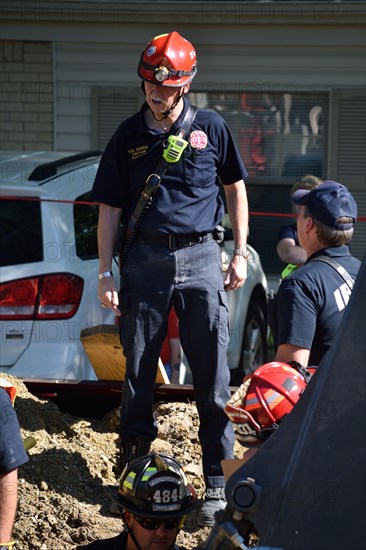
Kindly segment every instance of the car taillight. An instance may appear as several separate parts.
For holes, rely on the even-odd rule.
[[[7,282],[0,285],[0,319],[25,319],[43,320],[48,319],[64,319],[71,318],[76,312],[80,303],[84,284],[83,279],[75,275],[69,274],[48,274],[37,277]]]

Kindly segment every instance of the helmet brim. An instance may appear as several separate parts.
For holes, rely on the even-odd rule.
[[[189,484],[188,488],[192,495],[191,502],[186,504],[183,508],[169,512],[167,511],[145,512],[135,507],[120,494],[119,495],[118,485],[109,485],[104,487],[108,497],[121,508],[121,512],[124,510],[135,514],[141,517],[161,519],[177,518],[188,514],[193,511],[197,504],[196,492],[193,486]]]

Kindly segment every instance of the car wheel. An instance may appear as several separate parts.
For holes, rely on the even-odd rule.
[[[259,305],[255,302],[251,301],[248,309],[243,336],[243,341],[240,362],[238,368],[232,371],[231,378],[231,385],[237,386],[242,383],[244,376],[252,373],[260,366],[266,362],[267,352],[267,333],[265,319],[263,312]]]

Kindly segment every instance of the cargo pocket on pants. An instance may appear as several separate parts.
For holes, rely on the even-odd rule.
[[[124,350],[126,353],[130,348],[132,340],[132,334],[130,318],[131,301],[131,297],[129,292],[123,291],[119,291],[119,308],[121,312],[121,315],[119,319],[120,337],[121,343]]]
[[[229,340],[228,312],[228,307],[227,296],[225,290],[219,290],[219,317],[218,336],[218,340],[220,345],[227,345]]]

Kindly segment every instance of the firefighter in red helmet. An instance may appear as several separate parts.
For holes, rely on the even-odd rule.
[[[103,306],[112,308],[120,318],[120,337],[126,360],[126,374],[122,391],[120,426],[120,468],[133,459],[147,453],[159,431],[153,415],[153,389],[161,347],[166,334],[170,310],[173,306],[178,316],[181,345],[191,370],[200,422],[200,441],[202,449],[202,464],[206,488],[198,516],[198,525],[213,525],[215,513],[226,506],[222,460],[232,458],[235,435],[231,424],[224,411],[224,406],[230,396],[227,350],[229,340],[227,290],[238,290],[246,280],[249,255],[246,245],[248,229],[248,205],[244,179],[247,173],[232,135],[224,119],[214,110],[191,106],[187,94],[197,73],[197,59],[195,47],[177,32],[172,32],[153,37],[142,51],[137,68],[146,100],[139,111],[121,123],[103,153],[93,187],[93,199],[100,203],[98,229],[98,246],[100,257],[98,297]],[[226,212],[221,190],[224,189],[228,213],[232,223],[235,248],[223,281],[218,228]],[[111,270],[114,247],[121,224],[126,230],[120,254],[121,285],[119,293]]]
[[[190,84],[197,72],[196,51],[192,44],[174,31],[168,34],[164,34],[154,37],[147,45],[142,53],[138,66],[138,74],[142,80],[142,89],[155,120],[160,121],[168,118],[174,111],[184,94],[188,93]],[[172,89],[168,96],[168,88]],[[165,87],[166,92],[161,88]]]
[[[196,51],[192,44],[174,31],[169,34],[164,34],[157,36],[150,41],[142,53],[138,68],[138,75],[145,81],[150,82],[164,86],[177,87],[181,87],[189,84],[197,73],[197,68]]]

